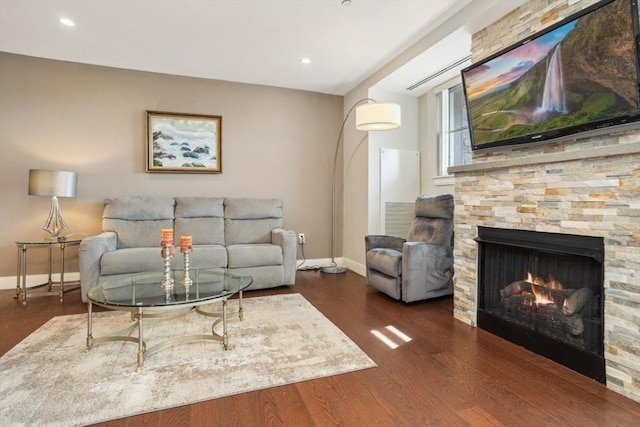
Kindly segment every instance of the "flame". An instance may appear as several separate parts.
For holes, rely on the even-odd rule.
[[[539,277],[534,276],[528,271],[526,282],[532,284],[531,290],[535,298],[534,304],[541,305],[556,304],[551,294],[547,289],[562,290],[563,288],[562,284],[550,276],[549,280],[545,282],[545,280]]]
[[[526,281],[529,283],[544,287],[545,285],[545,283],[543,279],[539,277],[534,276],[529,272],[528,271]]]
[[[551,276],[550,275],[549,280],[546,285],[548,287],[555,290],[562,290],[564,289],[561,283],[556,280]]]

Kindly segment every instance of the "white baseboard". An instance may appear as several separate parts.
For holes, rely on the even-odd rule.
[[[345,264],[348,269],[364,277],[366,277],[366,266],[360,263],[358,263],[349,259],[344,259]]]
[[[301,266],[302,260],[297,260],[297,270],[301,270],[310,269],[318,269],[322,267],[331,265],[331,258],[325,258],[323,259],[307,259]],[[335,261],[337,265],[344,266],[350,270],[364,277],[366,274],[366,269],[364,265],[355,262],[349,259],[343,258],[336,258]]]
[[[331,265],[331,258],[319,258],[317,259],[311,259],[301,260],[299,258],[296,262],[296,270],[307,270],[318,269],[322,267],[329,266]],[[340,264],[340,259],[336,259],[336,263]]]
[[[48,282],[48,274],[40,274],[36,275],[26,275],[27,288],[40,285]],[[6,277],[0,277],[0,290],[16,289],[17,283],[17,276],[8,276]],[[79,272],[65,272],[65,283],[81,280]],[[52,276],[52,282],[59,282],[60,278],[60,274],[55,272]]]

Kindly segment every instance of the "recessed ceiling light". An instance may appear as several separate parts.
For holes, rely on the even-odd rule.
[[[62,17],[64,18],[60,18],[59,22],[66,26],[72,27],[76,25],[75,24],[71,19]]]
[[[304,57],[300,59],[300,63],[305,64],[309,64],[311,62],[310,58],[306,57]]]

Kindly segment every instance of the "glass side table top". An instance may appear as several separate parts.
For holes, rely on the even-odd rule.
[[[174,281],[173,288],[165,289],[161,286],[163,271],[138,273],[119,275],[105,278],[99,286],[88,291],[88,297],[91,302],[100,305],[112,307],[161,307],[186,305],[195,306],[240,293],[252,283],[252,276],[233,274],[222,268],[216,269],[193,269],[188,271],[192,282],[187,288],[181,283],[185,271],[178,269],[170,270]]]
[[[75,238],[56,240],[49,240],[42,238],[35,238],[33,239],[29,239],[19,240],[15,242],[17,246],[39,246],[43,247],[50,246],[60,246],[63,244],[67,246],[75,246],[79,245],[83,240],[79,238]]]

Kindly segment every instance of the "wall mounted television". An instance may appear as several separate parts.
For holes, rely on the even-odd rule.
[[[621,125],[640,126],[640,38],[638,0],[603,0],[530,37],[462,70],[462,77],[473,150],[477,150],[554,140],[572,135]]]

